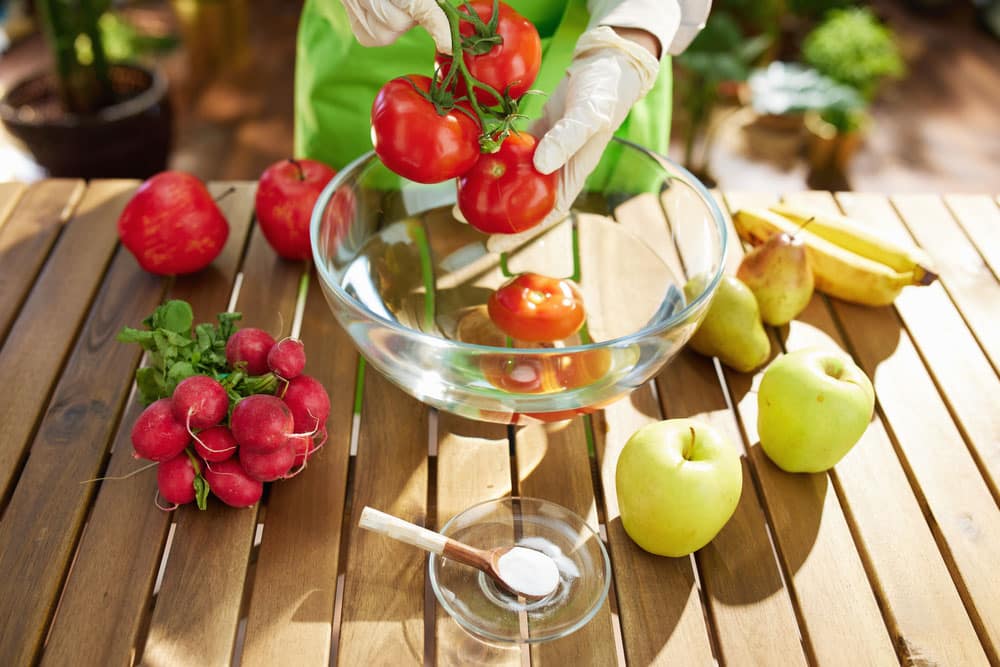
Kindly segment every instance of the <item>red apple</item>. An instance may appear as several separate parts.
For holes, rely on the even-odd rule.
[[[184,172],[168,171],[154,176],[142,184],[125,207],[118,221],[118,233],[122,243],[136,258],[144,270],[160,275],[183,274],[199,271],[212,262],[220,253],[227,239],[229,231],[228,223],[205,186],[197,177]]]
[[[272,247],[281,257],[292,260],[310,259],[311,255],[309,224],[313,209],[321,192],[336,172],[325,164],[309,159],[293,160],[289,159],[278,162],[268,167],[261,176],[256,194],[255,207],[257,220],[266,239]]]

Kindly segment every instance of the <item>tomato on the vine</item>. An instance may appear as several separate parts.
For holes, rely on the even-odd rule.
[[[485,233],[514,233],[526,230],[540,223],[555,206],[558,172],[543,174],[534,168],[533,157],[537,142],[531,134],[522,133],[509,135],[496,153],[483,153],[473,167],[459,178],[457,198],[459,209],[470,225]]]
[[[586,317],[581,293],[570,280],[552,278],[534,273],[524,273],[516,276],[496,290],[490,298],[487,305],[489,314],[496,326],[515,339],[530,342],[550,342],[565,339],[580,329]]]
[[[480,36],[471,20],[463,19],[458,27],[462,36],[473,40],[485,38],[480,48],[490,48],[481,54],[467,52],[464,57],[466,65],[472,77],[490,86],[502,94],[507,90],[511,98],[516,100],[529,90],[537,75],[541,64],[542,52],[539,34],[532,23],[509,6],[501,2],[496,30],[500,43],[490,44],[490,35]],[[488,24],[493,15],[493,0],[476,0],[470,4],[484,25]],[[480,104],[493,106],[499,103],[495,96],[483,89],[476,89],[476,98]],[[439,54],[436,59],[442,77],[447,76],[451,66],[451,56]],[[464,81],[458,77],[456,91],[460,95],[467,95]],[[458,10],[468,16],[468,10],[463,6]]]
[[[433,103],[423,95],[429,93],[432,81],[428,76],[410,75],[391,80],[380,89],[371,108],[374,150],[385,165],[394,172],[411,180],[422,183],[437,183],[457,177],[470,169],[476,162],[480,153],[478,123],[456,107],[440,115]]]

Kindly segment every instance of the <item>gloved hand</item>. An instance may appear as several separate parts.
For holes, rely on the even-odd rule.
[[[534,156],[535,167],[544,174],[560,170],[555,210],[538,225],[519,234],[490,236],[486,247],[492,252],[505,252],[515,248],[566,218],[571,205],[581,191],[586,179],[597,165],[606,147],[634,104],[651,89],[657,78],[659,62],[649,51],[632,41],[620,36],[610,27],[598,26],[587,31],[579,39],[567,74],[545,105],[541,119],[532,126],[531,133],[541,138]]]
[[[446,16],[435,0],[341,0],[348,15],[353,33],[363,46],[385,46],[393,42],[416,25],[420,25],[431,35],[439,52],[451,54],[451,38],[449,25]]]

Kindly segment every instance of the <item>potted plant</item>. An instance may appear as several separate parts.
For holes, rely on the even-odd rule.
[[[99,177],[147,177],[166,168],[172,133],[166,79],[157,69],[126,62],[116,62],[108,56],[101,21],[108,9],[109,0],[37,0],[36,9],[53,58],[53,68],[49,71],[32,75],[11,87],[0,100],[0,117],[9,133],[25,144],[34,157],[52,176]]]

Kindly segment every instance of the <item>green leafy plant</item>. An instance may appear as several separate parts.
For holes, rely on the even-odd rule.
[[[100,17],[108,8],[108,0],[38,0],[36,5],[48,43],[53,54],[58,92],[66,110],[75,113],[91,113],[113,102],[114,94],[109,74],[108,61],[98,23]]]
[[[715,12],[710,17],[705,27],[688,48],[677,60],[683,75],[680,82],[681,92],[681,103],[687,114],[689,122],[684,153],[684,164],[702,176],[706,170],[705,158],[696,168],[693,155],[696,138],[706,129],[711,113],[718,99],[719,84],[726,81],[745,81],[749,75],[751,65],[770,44],[770,36],[763,35],[747,38],[733,16],[724,12]]]
[[[867,99],[873,98],[883,79],[901,77],[905,72],[905,66],[891,31],[885,26],[867,9],[856,8],[831,11],[821,24],[808,34],[803,43],[802,52],[804,62],[835,80],[855,88]]]
[[[55,79],[58,93],[64,108],[71,113],[89,114],[117,101],[110,74],[110,64],[116,61],[134,59],[139,53],[169,49],[177,42],[171,38],[145,35],[111,11],[111,0],[37,0],[36,6],[45,36],[53,57]]]
[[[842,132],[848,132],[858,127],[864,117],[866,102],[855,89],[839,83],[811,68],[795,63],[774,62],[765,68],[755,70],[748,79],[752,106],[757,113],[781,115],[799,114],[812,110],[819,111],[822,117]]]

